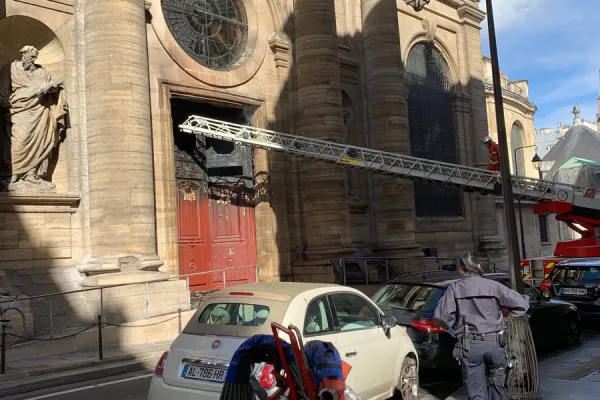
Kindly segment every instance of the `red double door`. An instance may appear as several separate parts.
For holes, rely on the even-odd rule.
[[[249,190],[244,187],[204,187],[201,182],[195,183],[186,182],[178,186],[178,233],[179,265],[180,275],[189,275],[190,290],[196,292],[222,288],[256,281],[256,250],[254,210]]]

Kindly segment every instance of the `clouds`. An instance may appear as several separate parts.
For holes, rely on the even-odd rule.
[[[596,100],[598,93],[598,69],[600,69],[600,30],[596,28],[600,17],[600,6],[598,0],[578,0],[577,2],[560,0],[493,0],[494,11],[501,68],[506,72],[510,79],[528,79],[530,84],[530,95],[532,100],[538,107],[535,124],[540,127],[540,117],[545,116],[545,120],[559,117],[559,112],[570,111],[575,103],[579,101],[583,118],[593,120],[597,111]],[[484,54],[489,54],[487,20],[482,25],[482,47]],[[559,121],[570,121],[572,116],[567,113]],[[554,126],[556,122],[549,121],[545,123]],[[485,0],[481,4],[485,10]]]

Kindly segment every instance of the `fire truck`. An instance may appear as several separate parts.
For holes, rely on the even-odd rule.
[[[580,235],[580,239],[557,243],[553,257],[534,258],[521,261],[521,274],[524,281],[545,291],[550,287],[550,281],[547,280],[555,265],[564,260],[575,258],[600,257],[600,210],[595,202],[586,200],[593,200],[596,194],[597,189],[586,189],[581,200],[587,204],[577,204],[577,199],[574,201],[555,201],[533,204],[533,214],[544,215],[556,214],[556,220],[566,223],[569,228]]]
[[[416,181],[448,186],[462,189],[466,192],[477,192],[485,195],[498,193],[501,182],[500,173],[471,167],[425,159],[399,154],[272,131],[245,125],[241,125],[203,117],[198,115],[192,115],[178,128],[183,132],[232,142],[246,146],[284,153],[293,156],[337,165],[343,168],[363,170],[367,172]],[[543,287],[549,283],[543,283],[557,263],[568,258],[593,257],[600,257],[600,196],[596,190],[572,185],[520,176],[511,176],[511,184],[514,197],[535,202],[534,213],[543,215],[556,214],[556,219],[566,223],[571,229],[580,234],[582,238],[557,244],[553,257],[547,258],[522,260],[522,277],[531,284]]]

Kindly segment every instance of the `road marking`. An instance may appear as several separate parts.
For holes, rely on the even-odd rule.
[[[92,389],[102,387],[139,379],[150,377],[154,375],[153,373],[148,374],[127,378],[122,379],[98,384],[91,385],[79,388],[72,389],[50,394],[40,396],[26,399],[29,400],[37,400],[49,398],[71,393]]]

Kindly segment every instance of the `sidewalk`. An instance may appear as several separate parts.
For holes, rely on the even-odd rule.
[[[59,355],[19,360],[7,360],[6,367],[6,374],[0,376],[0,393],[5,396],[67,384],[107,377],[140,370],[153,370],[161,354],[169,348],[171,341],[132,345],[107,347],[103,349],[103,361],[98,360],[98,349],[87,350]]]
[[[539,363],[540,385],[540,400],[593,400],[598,399],[598,389],[600,385],[600,338],[584,343],[576,349],[550,358]],[[445,400],[467,400],[466,391],[462,388],[450,396]]]

